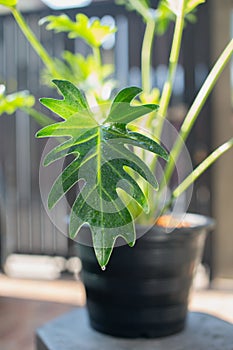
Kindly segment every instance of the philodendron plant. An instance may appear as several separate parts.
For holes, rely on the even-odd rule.
[[[204,0],[161,0],[157,8],[151,8],[149,0],[120,0],[131,10],[136,10],[146,24],[142,48],[141,59],[142,89],[135,87],[127,87],[119,92],[107,105],[102,103],[107,101],[115,82],[111,78],[112,66],[103,66],[100,48],[107,36],[113,33],[116,29],[101,25],[100,20],[90,21],[85,15],[77,15],[75,22],[65,15],[48,17],[42,21],[47,23],[47,29],[57,32],[66,32],[70,38],[81,37],[93,51],[92,57],[77,56],[70,53],[63,55],[63,61],[52,59],[27,25],[16,6],[17,1],[0,0],[0,4],[8,6],[23,32],[44,63],[47,71],[46,76],[55,78],[54,82],[64,99],[41,99],[42,104],[60,116],[62,121],[45,127],[37,133],[37,137],[57,137],[60,142],[45,158],[44,164],[47,165],[71,153],[73,160],[61,173],[52,187],[47,203],[51,209],[68,190],[84,178],[86,184],[78,192],[72,207],[70,218],[70,234],[73,239],[83,224],[87,223],[91,228],[94,247],[99,264],[104,268],[110,257],[116,238],[120,235],[131,247],[135,241],[134,219],[144,210],[152,221],[160,201],[161,194],[170,181],[175,169],[175,165],[183,146],[201,110],[221,73],[232,56],[233,48],[233,40],[231,40],[219,57],[206,79],[186,115],[179,130],[179,136],[168,154],[158,141],[161,137],[172,93],[185,22],[195,20],[195,10]],[[164,33],[171,21],[175,21],[173,38],[168,66],[168,74],[161,92],[152,85],[150,72],[154,37]],[[215,150],[203,161],[176,187],[171,189],[169,197],[160,211],[164,213],[172,207],[175,201],[212,163],[233,146],[233,137]],[[159,186],[154,176],[159,157],[165,160],[164,174]],[[149,131],[151,139],[141,131],[141,124]],[[156,196],[150,196],[150,187],[158,190]],[[103,96],[102,91],[106,91],[106,85],[109,93]],[[154,155],[147,160],[148,151]],[[141,149],[140,153],[133,153],[135,149]],[[79,89],[84,91],[86,98]],[[89,70],[92,65],[94,71]],[[98,83],[93,85],[97,78]]]
[[[79,193],[73,204],[70,217],[69,233],[71,238],[75,238],[81,227],[86,223],[90,226],[95,251],[98,262],[103,267],[107,264],[115,242],[116,238],[122,236],[131,247],[135,242],[133,216],[116,190],[121,189],[127,193],[148,213],[149,207],[146,196],[132,175],[127,169],[133,170],[157,190],[158,184],[153,174],[146,164],[131,150],[130,146],[142,148],[168,160],[168,154],[157,142],[140,133],[135,132],[127,126],[138,118],[158,108],[156,104],[149,104],[132,107],[131,102],[142,90],[136,87],[129,87],[122,90],[117,94],[105,116],[103,122],[99,123],[97,111],[92,112],[87,101],[78,88],[68,81],[56,80],[54,82],[64,97],[63,101],[49,98],[42,98],[41,103],[59,115],[64,121],[47,126],[37,133],[37,137],[68,137],[69,139],[53,149],[45,158],[44,164],[47,165],[69,154],[74,154],[74,159],[63,171],[54,183],[48,198],[48,205],[50,209],[58,202],[65,193],[81,180],[85,180],[85,185]]]

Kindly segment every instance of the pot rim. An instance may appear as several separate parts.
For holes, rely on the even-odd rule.
[[[180,219],[183,221],[190,223],[190,226],[182,227],[167,227],[156,225],[152,226],[151,225],[149,230],[153,230],[153,226],[154,227],[163,233],[169,234],[178,233],[183,233],[189,231],[193,231],[205,229],[207,233],[213,229],[214,229],[216,223],[215,219],[211,218],[211,217],[199,214],[193,213],[183,213],[179,215],[175,215],[175,218]],[[140,229],[144,229],[148,226],[147,225],[143,225],[137,224],[136,226],[140,231]]]

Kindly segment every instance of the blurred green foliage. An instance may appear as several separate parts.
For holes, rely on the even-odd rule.
[[[5,92],[5,87],[4,85],[0,85],[0,116],[4,113],[9,114],[9,115],[14,113],[17,109],[21,109],[33,107],[35,100],[34,96],[30,95],[27,91],[24,91],[6,95]]]

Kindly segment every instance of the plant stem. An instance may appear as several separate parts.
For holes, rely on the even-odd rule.
[[[171,202],[168,204],[172,205],[172,202],[184,192],[193,182],[197,180],[201,174],[207,170],[220,156],[230,149],[233,145],[233,138],[230,139],[230,140],[220,146],[215,150],[204,160],[192,171],[192,173],[187,176],[176,188],[172,193]]]
[[[169,62],[168,74],[167,79],[164,85],[160,101],[160,108],[159,112],[163,119],[165,118],[170,100],[175,77],[176,70],[179,58],[182,38],[183,30],[184,26],[185,10],[185,0],[181,0],[182,2],[181,9],[179,14],[177,14],[174,33],[172,42],[172,46],[170,55]],[[161,131],[163,124],[161,121],[158,130],[159,128],[157,135],[160,136]]]
[[[151,19],[147,21],[142,47],[141,66],[142,84],[142,88],[144,93],[149,94],[151,90],[151,79],[150,75],[151,71],[151,66],[152,48],[155,29],[155,20]]]
[[[58,74],[54,64],[53,59],[52,59],[44,48],[34,34],[27,24],[21,13],[14,7],[10,8],[13,15],[17,23],[25,36],[29,42],[43,62],[52,75],[57,78]]]
[[[143,3],[139,0],[129,0],[130,3],[133,8],[147,21],[151,20],[152,18],[152,16],[150,12],[150,9],[143,5]]]
[[[94,47],[93,45],[93,53],[95,60],[99,67],[101,67],[102,63],[101,55],[100,50],[100,48],[98,47]]]
[[[152,84],[151,83],[151,69],[152,49],[154,36],[156,23],[154,19],[150,19],[146,20],[146,27],[145,31],[142,45],[141,58],[141,73],[142,89],[145,94],[149,94],[151,91]],[[144,192],[147,198],[148,198],[149,188],[148,184],[146,182],[143,187]],[[146,158],[146,152],[143,148],[141,151],[141,157],[144,161]]]
[[[39,112],[33,108],[23,108],[21,109],[29,115],[32,116],[37,123],[41,126],[43,127],[51,124],[55,122],[53,119],[47,116],[40,112]]]
[[[169,65],[167,78],[164,84],[161,97],[159,102],[160,106],[159,112],[160,118],[156,119],[158,120],[156,127],[156,129],[153,125],[154,118],[158,115],[156,113],[152,113],[150,118],[148,120],[148,125],[151,130],[153,135],[154,135],[155,139],[160,140],[164,122],[169,104],[172,92],[175,76],[176,71],[180,53],[183,31],[184,27],[185,11],[185,0],[181,0],[182,2],[180,6],[180,12],[176,15],[176,19],[174,32],[173,37],[171,50],[169,60]],[[154,172],[156,171],[157,157],[154,157],[151,163],[150,167]]]
[[[230,59],[233,52],[233,38],[226,47],[218,59],[205,81],[188,112],[184,120],[180,130],[180,137],[176,141],[170,153],[170,159],[165,169],[164,180],[161,184],[161,189],[167,183],[169,183],[171,177],[174,170],[176,160],[178,159],[183,144],[186,140],[199,114],[215,84],[226,65]]]

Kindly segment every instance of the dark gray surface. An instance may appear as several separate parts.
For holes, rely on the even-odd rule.
[[[85,308],[80,308],[66,314],[48,323],[37,330],[37,350],[130,350],[170,350],[233,350],[233,325],[220,319],[207,314],[202,313],[190,312],[188,316],[188,320],[186,328],[183,332],[169,337],[156,339],[134,339],[132,340],[115,338],[101,334],[93,330],[89,327],[87,315]]]

